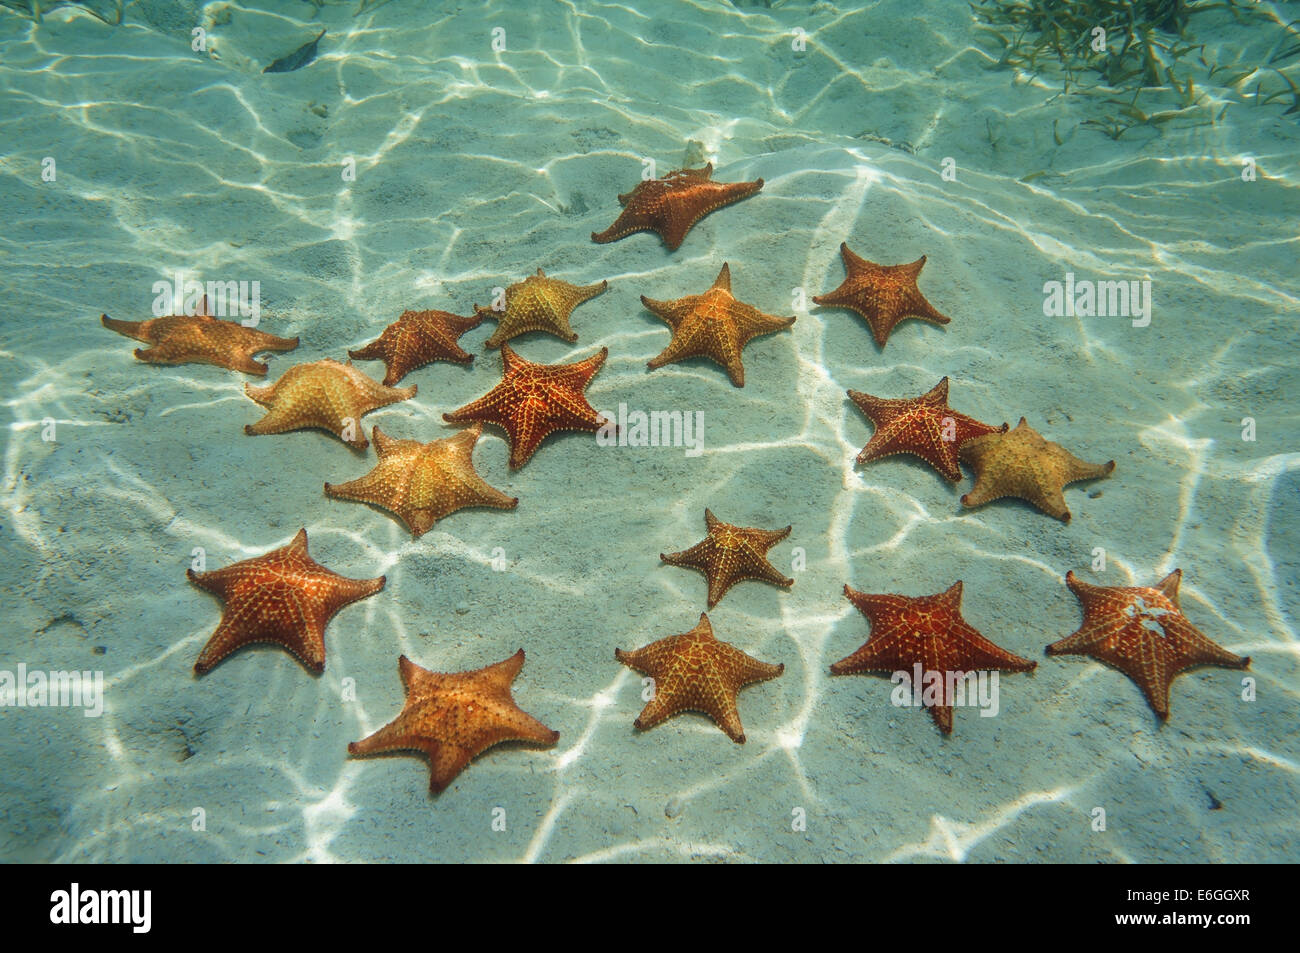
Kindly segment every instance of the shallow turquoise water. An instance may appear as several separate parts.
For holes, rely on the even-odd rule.
[[[1296,861],[1297,765],[1297,346],[1297,124],[1285,106],[1201,82],[1201,111],[1113,139],[1079,123],[1097,113],[1097,100],[1058,96],[1059,81],[997,69],[965,5],[787,3],[773,8],[562,3],[468,7],[396,0],[355,16],[353,4],[136,2],[119,27],[64,9],[38,24],[0,9],[1,380],[5,396],[0,669],[103,670],[105,711],[0,708],[0,858],[44,860]],[[611,287],[573,313],[576,345],[538,333],[513,342],[531,361],[575,361],[608,346],[610,358],[587,392],[594,407],[702,412],[705,449],[601,447],[587,434],[553,437],[517,472],[491,427],[474,457],[486,480],[521,500],[517,511],[461,510],[416,541],[386,513],[324,497],[320,484],[357,478],[373,463],[322,432],[246,437],[260,410],[242,394],[247,376],[207,365],[147,366],[98,317],[147,318],[154,282],[174,276],[260,282],[263,330],[302,339],[297,351],[270,357],[271,374],[363,345],[408,307],[464,313],[540,267],[556,278]],[[953,407],[989,423],[1021,418],[1088,461],[1116,460],[1112,477],[1067,488],[1068,525],[1012,499],[965,510],[957,487],[908,457],[853,466],[872,430],[843,392],[915,397],[949,375]],[[641,682],[613,653],[690,629],[705,606],[704,577],[659,563],[702,538],[705,506],[734,524],[794,530],[771,554],[792,589],[742,582],[709,613],[718,636],[786,672],[739,694],[747,744],[734,745],[706,718],[688,713],[638,734]],[[997,718],[962,709],[948,738],[920,711],[892,708],[887,678],[828,676],[870,633],[841,588],[926,596],[962,579],[964,618],[999,645],[1040,662],[1034,674],[1003,677]],[[314,558],[348,577],[388,576],[385,592],[340,612],[327,630],[328,668],[316,679],[279,648],[245,649],[199,680],[191,666],[219,619],[219,605],[183,578],[196,546],[214,568],[282,546],[305,525]],[[526,648],[515,699],[562,736],[553,750],[504,745],[483,755],[435,799],[421,757],[349,759],[345,748],[399,711],[398,654],[441,672],[491,664]],[[1130,679],[1084,658],[1045,658],[1041,650],[1080,624],[1067,570],[1104,585],[1148,585],[1181,567],[1183,611],[1210,639],[1253,660],[1249,674],[1206,667],[1174,682],[1171,720],[1161,726]],[[737,298],[797,323],[746,347],[743,390],[705,360],[646,370],[670,334],[638,301],[703,292],[726,260]],[[766,180],[762,194],[705,218],[671,254],[652,233],[596,246],[648,159],[662,172],[710,159],[722,181]],[[891,264],[929,257],[919,287],[952,324],[902,323],[882,350],[853,313],[810,304],[841,281],[839,244]],[[501,379],[488,321],[462,339],[474,366],[430,365],[409,375],[419,395],[365,417],[394,435],[431,440],[454,432],[441,418]],[[1044,316],[1044,284],[1085,279],[1152,281],[1152,318]],[[1222,17],[1197,28],[1220,62],[1261,60],[1276,34]],[[291,73],[260,72],[325,27],[316,61]],[[194,25],[210,33],[206,54],[189,48]]]

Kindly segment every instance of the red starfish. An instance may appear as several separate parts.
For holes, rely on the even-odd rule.
[[[441,792],[477,755],[488,748],[505,741],[523,741],[549,746],[554,745],[560,735],[520,709],[513,699],[510,686],[524,664],[525,654],[523,649],[505,660],[476,670],[452,673],[431,672],[400,655],[399,672],[406,697],[403,709],[393,721],[361,741],[348,744],[348,753],[357,756],[390,751],[413,750],[425,753],[429,759],[431,792]]]
[[[459,337],[480,324],[483,316],[461,317],[441,310],[405,311],[400,315],[398,320],[386,327],[378,339],[358,350],[348,350],[348,357],[357,360],[382,360],[386,366],[385,386],[395,385],[409,372],[438,360],[467,364],[474,358],[457,344]]]
[[[1007,431],[1008,423],[996,428],[949,409],[947,401],[949,378],[945,376],[935,387],[921,397],[909,399],[883,399],[849,389],[848,395],[876,428],[870,440],[855,459],[858,465],[889,455],[910,453],[926,461],[948,480],[956,482],[962,478],[958,465],[958,450],[963,442],[982,435]]]
[[[528,361],[518,356],[508,344],[501,344],[504,371],[502,382],[478,400],[443,416],[449,422],[481,421],[502,427],[506,432],[510,449],[509,465],[512,469],[524,466],[545,437],[557,430],[597,431],[608,422],[593,410],[583,393],[608,356],[608,347],[586,360],[570,364],[547,365]]]
[[[1114,667],[1131,678],[1141,689],[1153,709],[1162,720],[1168,720],[1170,686],[1175,677],[1189,668],[1206,665],[1245,670],[1251,658],[1234,655],[1207,638],[1183,616],[1177,596],[1182,572],[1177,568],[1154,587],[1102,587],[1082,582],[1070,571],[1065,581],[1080,602],[1084,615],[1083,625],[1075,633],[1047,647],[1047,655],[1083,654]]]
[[[599,243],[613,242],[635,232],[651,230],[659,233],[669,251],[676,250],[695,223],[714,210],[758,193],[765,183],[761,178],[750,182],[718,183],[711,180],[713,168],[711,163],[700,169],[683,169],[669,172],[664,178],[641,181],[631,193],[618,195],[619,202],[625,207],[613,224],[603,232],[592,234],[592,241]]]
[[[752,338],[788,328],[796,321],[795,317],[782,318],[765,314],[752,306],[737,300],[732,293],[729,266],[725,261],[714,283],[706,292],[669,301],[657,301],[642,295],[641,300],[644,306],[663,320],[671,328],[672,336],[667,348],[647,363],[650,370],[695,356],[706,357],[726,369],[733,386],[744,387],[745,377],[741,351]]]
[[[711,609],[736,582],[749,579],[761,580],[787,588],[793,585],[794,580],[783,576],[766,558],[767,552],[778,542],[789,536],[792,526],[770,531],[757,528],[737,526],[720,521],[706,508],[705,513],[707,537],[684,552],[661,554],[661,560],[675,566],[698,569],[705,574],[708,582],[707,607]]]
[[[245,326],[241,322],[219,319],[208,314],[208,299],[206,294],[201,301],[200,314],[165,316],[137,322],[119,320],[102,313],[101,320],[105,327],[151,345],[148,349],[135,349],[134,354],[137,359],[149,363],[171,365],[190,363],[206,363],[251,374],[266,375],[268,366],[254,360],[253,355],[264,351],[281,352],[296,349],[299,338],[287,339]]]
[[[951,701],[946,688],[950,672],[958,676],[985,670],[1020,672],[1034,670],[1036,662],[1019,657],[995,645],[965,621],[960,614],[962,582],[958,581],[948,590],[940,594],[916,598],[889,594],[867,594],[845,586],[845,595],[867,618],[871,627],[871,637],[855,652],[830,666],[834,675],[870,672],[905,672],[912,680],[915,665],[920,664],[924,684],[934,672],[944,679],[944,700]],[[953,706],[924,703],[943,733],[951,734],[953,721]]]
[[[883,347],[894,327],[906,317],[913,317],[942,325],[951,321],[928,302],[917,287],[917,279],[927,259],[923,256],[910,264],[883,266],[864,259],[851,252],[845,242],[840,247],[847,277],[839,287],[825,295],[813,297],[816,304],[852,309],[867,321],[878,345]]]
[[[359,580],[342,577],[316,562],[308,554],[307,534],[304,527],[286,547],[209,572],[186,571],[191,582],[218,597],[224,605],[221,621],[193,667],[202,676],[228,655],[247,644],[267,642],[282,645],[314,673],[321,673],[325,665],[324,629],[334,614],[345,606],[382,590],[386,577]]]
[[[707,714],[734,742],[744,744],[746,739],[737,706],[737,695],[743,686],[779,676],[784,672],[784,664],[768,664],[753,658],[730,644],[716,639],[707,615],[702,613],[696,626],[688,633],[670,636],[633,651],[615,650],[616,660],[654,679],[654,695],[633,724],[639,730],[648,730],[682,711],[699,711]]]

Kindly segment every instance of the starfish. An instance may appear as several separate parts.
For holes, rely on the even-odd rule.
[[[170,365],[189,363],[206,363],[251,374],[266,375],[268,366],[253,360],[253,354],[266,351],[281,352],[292,350],[298,346],[299,338],[283,338],[246,326],[239,322],[219,319],[208,314],[208,299],[204,295],[199,314],[165,316],[137,322],[112,319],[106,314],[101,315],[102,324],[111,330],[151,345],[148,349],[135,349],[135,357],[148,363]]]
[[[743,744],[746,740],[737,706],[737,694],[744,685],[777,677],[783,673],[784,665],[761,662],[714,636],[707,614],[702,613],[698,624],[689,632],[664,638],[629,653],[617,648],[614,655],[618,661],[652,678],[655,693],[634,723],[638,730],[647,730],[683,711],[698,711],[707,714],[735,742]]]
[[[582,286],[547,277],[540,267],[536,274],[506,288],[504,312],[475,305],[475,310],[480,319],[488,316],[498,320],[498,327],[486,342],[486,347],[494,348],[522,334],[533,331],[543,331],[553,334],[571,344],[577,342],[578,336],[570,327],[570,315],[577,306],[604,292],[608,286],[608,281]]]
[[[607,357],[608,347],[581,362],[550,365],[530,362],[520,357],[507,345],[502,345],[503,381],[482,397],[442,417],[448,422],[481,421],[493,424],[505,429],[510,449],[509,467],[513,469],[524,466],[545,437],[557,430],[597,431],[607,423],[606,418],[596,413],[585,398],[584,391]]]
[[[435,522],[464,507],[485,506],[503,509],[514,509],[519,502],[487,484],[474,469],[472,461],[473,449],[482,432],[481,422],[450,437],[426,443],[389,437],[376,426],[371,432],[380,461],[369,473],[358,479],[339,485],[324,483],[326,495],[373,504],[395,513],[417,539],[429,530]]]
[[[923,256],[910,264],[883,266],[866,260],[851,252],[845,242],[840,249],[847,275],[839,287],[825,295],[814,296],[813,301],[821,305],[847,308],[856,312],[866,320],[878,345],[884,347],[891,332],[904,318],[913,317],[941,325],[947,325],[951,319],[943,315],[928,302],[917,287],[917,279],[927,259]]]
[[[458,338],[481,323],[481,316],[462,317],[440,310],[411,311],[406,309],[397,321],[387,326],[378,339],[358,350],[348,350],[348,357],[358,360],[382,360],[387,371],[382,383],[386,386],[396,385],[407,373],[438,360],[467,364],[473,362],[473,357],[458,345]]]
[[[380,384],[349,364],[327,358],[314,362],[292,366],[275,384],[259,387],[245,384],[245,392],[251,399],[268,408],[268,413],[259,422],[245,427],[245,433],[252,435],[281,433],[306,428],[317,428],[329,431],[354,448],[363,450],[369,445],[360,426],[360,418],[369,411],[415,396],[418,387],[392,388]]]
[[[914,693],[923,689],[922,702],[944,735],[952,732],[953,714],[950,679],[959,687],[966,674],[991,670],[1021,672],[1034,670],[1036,662],[1022,658],[995,645],[965,621],[960,612],[963,585],[960,580],[943,593],[921,597],[886,594],[869,594],[844,586],[845,597],[870,621],[871,637],[857,651],[830,666],[831,675],[872,672],[905,673]],[[921,685],[913,685],[915,666],[920,665]]]
[[[1067,523],[1071,517],[1063,496],[1063,486],[1078,481],[1105,477],[1115,469],[1114,460],[1100,465],[1089,464],[1075,457],[1060,445],[1046,440],[1029,426],[1022,416],[1016,428],[1008,433],[994,433],[972,439],[960,447],[960,457],[975,471],[975,483],[971,491],[961,497],[962,504],[972,507],[1009,495],[1026,500],[1044,512]]]
[[[411,750],[425,752],[430,762],[430,791],[437,793],[445,789],[473,758],[488,748],[505,741],[524,741],[553,747],[560,735],[523,711],[515,704],[510,687],[526,660],[523,648],[515,654],[500,662],[479,669],[453,673],[436,673],[411,662],[405,655],[399,656],[399,671],[405,696],[403,709],[393,721],[361,741],[348,744],[348,753],[357,757],[382,752]]]
[[[950,482],[961,480],[958,451],[963,442],[979,436],[1007,431],[1008,424],[996,428],[954,411],[948,405],[949,378],[945,376],[935,387],[921,397],[909,399],[883,399],[850,389],[847,394],[875,427],[872,437],[855,459],[858,465],[889,455],[907,453],[922,458]]]
[[[343,607],[382,590],[387,578],[351,579],[334,573],[310,558],[305,527],[285,546],[257,557],[237,562],[219,570],[204,572],[186,571],[190,582],[217,596],[224,604],[221,621],[197,660],[193,670],[201,676],[234,651],[252,643],[275,643],[284,647],[312,672],[319,674],[325,667],[324,631],[331,618]]]
[[[729,267],[725,262],[714,284],[703,294],[691,295],[671,301],[657,301],[641,295],[643,305],[667,323],[672,332],[672,339],[663,352],[648,362],[648,367],[653,369],[691,357],[700,356],[707,357],[726,369],[733,385],[743,388],[745,375],[741,355],[743,347],[751,338],[787,328],[794,323],[795,317],[781,318],[773,317],[735,299],[732,294]]]
[[[1246,669],[1252,659],[1230,653],[1206,637],[1183,616],[1178,596],[1182,570],[1176,569],[1153,587],[1105,587],[1088,584],[1067,572],[1066,584],[1079,600],[1085,617],[1080,630],[1046,648],[1047,655],[1077,654],[1090,656],[1123,672],[1137,684],[1160,719],[1168,720],[1170,687],[1174,677],[1193,667],[1211,665],[1234,669]]]
[[[695,223],[712,211],[758,193],[765,183],[761,178],[750,182],[722,183],[712,181],[713,167],[711,163],[700,169],[683,169],[670,172],[663,178],[642,181],[630,193],[619,195],[617,200],[625,207],[613,224],[603,232],[592,234],[592,241],[599,243],[610,243],[635,232],[651,230],[659,234],[670,251],[676,250]]]
[[[772,531],[729,524],[720,521],[706,507],[705,514],[707,537],[686,551],[670,554],[661,554],[660,558],[671,565],[700,569],[708,580],[708,608],[712,609],[735,582],[748,579],[762,580],[787,588],[793,585],[794,580],[783,576],[765,557],[770,548],[788,536],[793,527]]]

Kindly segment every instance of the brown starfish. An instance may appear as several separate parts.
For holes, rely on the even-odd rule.
[[[662,178],[642,181],[630,193],[619,195],[617,200],[625,207],[613,224],[603,232],[591,234],[592,241],[599,243],[613,242],[635,232],[651,230],[659,234],[670,251],[676,250],[694,224],[714,210],[758,193],[765,183],[761,178],[750,182],[722,183],[712,181],[713,167],[711,163],[700,169],[684,169],[672,171]]]
[[[112,319],[106,314],[100,315],[103,326],[122,334],[153,346],[134,350],[135,358],[150,363],[168,365],[191,363],[205,363],[256,375],[266,375],[268,366],[253,360],[253,354],[266,351],[281,352],[292,350],[298,346],[299,338],[283,338],[246,326],[239,322],[219,319],[208,314],[208,297],[203,296],[200,315],[175,315],[134,322]]]
[[[386,386],[396,385],[407,373],[438,360],[467,364],[473,362],[473,356],[459,347],[458,338],[480,324],[482,316],[462,317],[440,310],[406,311],[400,315],[398,320],[387,326],[378,339],[357,350],[348,350],[348,357],[358,360],[382,360],[387,372],[382,383]]]
[[[761,662],[715,637],[708,616],[702,612],[699,622],[690,632],[665,638],[631,652],[615,649],[616,660],[654,679],[654,695],[634,723],[637,729],[646,730],[683,711],[699,711],[708,715],[733,741],[743,744],[746,740],[737,706],[738,692],[744,685],[780,676],[785,665]]]
[[[1115,469],[1114,460],[1101,465],[1089,464],[1075,457],[1060,445],[1046,440],[1029,426],[1022,416],[1017,427],[1008,433],[994,433],[972,439],[960,445],[960,457],[975,471],[975,484],[971,491],[961,497],[962,504],[972,507],[1009,495],[1026,500],[1044,512],[1067,523],[1071,517],[1063,496],[1063,486],[1078,481],[1105,477]]]
[[[927,259],[923,256],[910,264],[882,266],[862,258],[850,251],[846,243],[842,243],[840,249],[847,275],[839,287],[825,295],[814,296],[813,301],[821,305],[847,308],[856,312],[868,322],[877,345],[884,347],[894,327],[908,316],[946,326],[951,321],[928,302],[917,287],[917,279]]]
[[[472,451],[483,430],[480,422],[452,436],[426,443],[389,437],[376,426],[371,432],[379,459],[375,467],[363,477],[343,484],[324,483],[324,492],[330,496],[368,503],[391,511],[401,519],[417,539],[439,520],[461,508],[475,506],[514,509],[519,501],[488,485],[473,468]]]
[[[960,580],[943,593],[922,597],[863,593],[844,585],[845,596],[870,621],[870,638],[858,650],[829,667],[832,675],[881,672],[906,674],[914,696],[921,691],[921,700],[944,735],[953,732],[953,707],[957,691],[973,690],[965,676],[984,670],[1022,672],[1034,670],[1036,662],[1022,658],[995,645],[965,621],[960,610],[963,587]],[[916,684],[916,673],[920,673],[920,684]]]
[[[1209,665],[1245,670],[1252,659],[1230,653],[1206,637],[1183,616],[1178,596],[1182,570],[1176,569],[1154,587],[1101,587],[1082,582],[1070,571],[1065,582],[1079,600],[1085,617],[1079,630],[1046,648],[1047,655],[1085,654],[1123,672],[1137,684],[1160,719],[1168,720],[1170,687],[1175,677],[1193,667]]]
[[[876,428],[870,440],[858,455],[856,461],[859,465],[885,456],[907,453],[922,458],[948,480],[956,482],[962,479],[958,464],[960,446],[970,439],[987,434],[1004,432],[1009,428],[1006,423],[996,428],[954,411],[948,405],[949,378],[945,376],[935,387],[921,397],[910,399],[883,399],[849,389],[848,395]]]
[[[248,644],[269,642],[283,646],[312,671],[319,674],[325,667],[324,629],[332,617],[343,607],[384,589],[385,577],[358,580],[340,576],[309,557],[307,535],[304,527],[288,545],[257,557],[237,562],[222,569],[202,573],[186,570],[191,582],[218,597],[224,605],[220,624],[202,651],[193,669],[201,676],[234,651]]]
[[[522,334],[533,331],[545,331],[573,344],[579,339],[570,326],[570,316],[575,307],[605,291],[609,281],[583,286],[548,277],[540,267],[536,274],[505,289],[505,306],[503,311],[477,306],[475,310],[480,319],[490,317],[498,320],[498,327],[486,342],[486,347],[494,348]]]
[[[443,416],[448,422],[483,421],[505,429],[510,449],[509,465],[512,469],[524,466],[545,437],[558,430],[598,431],[608,422],[587,403],[584,391],[607,358],[608,348],[578,363],[549,365],[531,362],[519,357],[508,344],[502,346],[503,380],[487,394],[475,401]]]
[[[711,610],[734,583],[748,579],[762,580],[787,588],[793,585],[794,580],[783,576],[766,558],[767,551],[790,534],[792,527],[771,531],[755,528],[737,526],[720,521],[706,507],[705,514],[707,537],[686,551],[670,554],[661,554],[660,559],[671,565],[697,569],[705,573],[708,583],[707,605]]]
[[[657,301],[641,295],[643,305],[667,323],[672,332],[672,338],[666,349],[647,363],[653,369],[699,355],[708,358],[726,369],[733,385],[744,387],[745,375],[741,353],[744,346],[751,338],[791,327],[796,317],[779,318],[768,315],[749,305],[740,302],[732,296],[729,266],[724,263],[714,284],[703,294],[691,295],[671,301]]]
[[[292,366],[275,384],[259,387],[245,384],[245,392],[253,400],[270,410],[258,423],[245,426],[245,432],[252,435],[281,433],[306,428],[317,428],[329,431],[357,450],[369,446],[359,423],[362,415],[380,407],[412,397],[418,392],[415,384],[405,388],[389,388],[370,378],[351,365],[327,358],[319,361]]]
[[[423,668],[400,655],[399,672],[406,698],[402,710],[393,721],[361,741],[348,744],[348,753],[355,756],[402,750],[423,751],[429,759],[431,792],[441,792],[476,756],[488,748],[505,741],[523,741],[551,747],[557,742],[560,735],[523,711],[515,704],[510,686],[525,662],[524,649],[503,661],[476,670],[440,674]]]

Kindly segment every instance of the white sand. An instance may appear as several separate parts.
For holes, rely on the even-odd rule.
[[[1297,601],[1296,302],[1297,123],[1278,106],[1232,106],[1222,125],[1135,131],[1118,142],[1076,125],[1088,109],[996,69],[972,43],[966,5],[802,6],[746,12],[707,2],[667,20],[624,5],[554,2],[532,12],[396,0],[354,20],[351,5],[325,6],[319,61],[295,73],[259,71],[318,32],[307,3],[263,1],[264,15],[227,3],[203,7],[220,60],[190,52],[185,6],[137,4],[117,29],[67,10],[37,26],[0,10],[0,207],[4,208],[0,365],[8,413],[0,550],[1,667],[104,669],[108,711],[0,710],[0,858],[46,860],[815,860],[1298,861]],[[387,514],[324,497],[320,484],[359,477],[374,462],[323,433],[245,437],[260,410],[241,393],[246,376],[209,366],[147,367],[97,317],[146,318],[153,284],[181,268],[202,279],[261,280],[264,330],[303,339],[269,373],[361,346],[406,308],[469,309],[539,267],[571,282],[611,281],[609,291],[574,312],[577,346],[537,334],[513,342],[532,361],[578,360],[607,345],[612,355],[588,392],[595,407],[704,411],[707,450],[599,448],[588,434],[553,437],[514,475],[498,432],[481,440],[475,461],[486,480],[521,499],[517,512],[461,511],[416,542]],[[701,539],[706,505],[725,521],[795,530],[771,555],[788,572],[794,546],[808,555],[792,591],[745,582],[710,614],[718,636],[787,671],[739,696],[748,744],[735,746],[703,716],[685,715],[638,735],[639,681],[612,653],[691,628],[704,604],[704,578],[657,560]],[[843,391],[915,397],[947,374],[954,408],[991,423],[1020,418],[1089,461],[1117,461],[1112,478],[1066,490],[1074,521],[1064,526],[1013,499],[964,511],[960,493],[918,460],[851,464],[871,431]],[[994,642],[1040,662],[1035,674],[1004,676],[998,718],[960,709],[949,739],[921,711],[893,709],[884,677],[829,678],[828,667],[869,635],[840,588],[925,595],[965,580],[964,616]],[[328,670],[316,679],[280,649],[245,649],[199,680],[190,668],[218,619],[218,603],[183,578],[194,546],[216,567],[280,546],[306,525],[314,558],[346,576],[389,575],[386,591],[340,613],[327,631]],[[349,760],[344,749],[400,710],[399,652],[434,670],[472,669],[524,646],[529,657],[515,688],[519,705],[562,733],[555,750],[503,746],[482,756],[436,800],[420,757]],[[1043,657],[1081,618],[1065,571],[1105,584],[1150,584],[1178,566],[1185,614],[1220,645],[1253,657],[1258,700],[1241,702],[1241,673],[1209,668],[1176,680],[1170,722],[1161,727],[1131,680],[1086,659]],[[637,301],[702,292],[726,260],[738,298],[798,323],[745,349],[745,389],[703,360],[646,372],[670,335]],[[761,195],[706,218],[671,255],[653,234],[595,246],[648,157],[664,172],[702,153],[726,182],[765,177]],[[930,257],[919,286],[952,324],[903,323],[882,352],[847,310],[791,310],[795,287],[816,295],[839,285],[841,241],[885,264]],[[366,417],[396,437],[444,437],[442,417],[500,380],[488,322],[461,340],[478,358],[470,370],[440,363],[410,374],[419,396]],[[1122,318],[1043,318],[1042,285],[1069,272],[1095,280],[1151,278],[1156,308],[1149,328]],[[1226,60],[1245,34],[1228,24],[1214,34]],[[1260,180],[1240,182],[1243,155],[1259,159]],[[956,183],[938,177],[943,156],[957,159]],[[38,176],[45,155],[57,159],[57,183]],[[789,49],[794,26],[809,34],[807,53]],[[1109,554],[1105,573],[1088,570],[1095,546]],[[344,157],[357,158],[357,182],[340,181]],[[341,701],[343,678],[356,679],[359,702]],[[57,420],[57,442],[40,440],[44,417]],[[1089,827],[1096,806],[1108,812],[1104,834]],[[507,831],[491,831],[494,807],[506,809]]]

